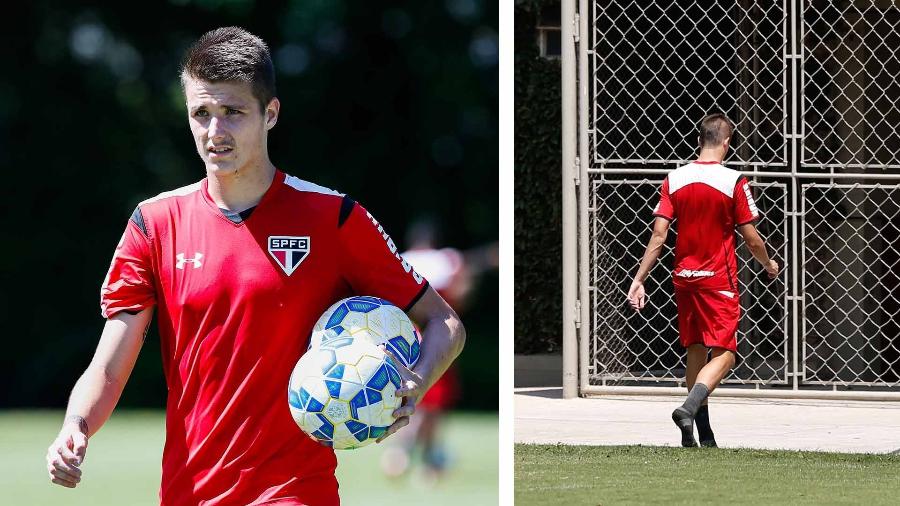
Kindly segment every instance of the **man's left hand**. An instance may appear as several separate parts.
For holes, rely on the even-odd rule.
[[[410,418],[415,413],[415,403],[424,393],[424,379],[418,374],[405,366],[403,362],[399,359],[387,348],[383,348],[393,365],[395,366],[401,377],[401,386],[395,391],[395,395],[404,398],[401,406],[394,411],[393,416],[397,419],[388,428],[384,434],[375,441],[379,443],[392,434],[401,428],[409,424]]]

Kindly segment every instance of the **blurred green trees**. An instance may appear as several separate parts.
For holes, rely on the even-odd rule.
[[[542,10],[559,8],[559,0],[515,0],[515,196],[514,200],[515,246],[515,354],[557,352],[561,349],[562,284],[561,173],[561,77],[560,60],[540,57],[537,41],[537,27]]]
[[[274,164],[288,173],[346,193],[363,203],[402,245],[405,227],[424,214],[443,226],[444,244],[464,248],[497,239],[497,5],[475,0],[448,0],[440,3],[362,2],[319,0],[261,2],[230,0],[172,0],[141,3],[91,3],[87,6],[51,1],[20,2],[5,6],[0,22],[2,66],[0,73],[0,164],[3,180],[2,214],[5,222],[0,268],[4,289],[0,294],[4,350],[2,356],[0,406],[64,406],[70,389],[91,358],[103,321],[99,315],[99,289],[115,246],[135,205],[146,197],[202,179],[204,173],[189,132],[177,72],[183,50],[202,33],[217,26],[241,25],[268,41],[275,61],[282,111],[278,126],[271,132],[269,151]],[[465,320],[470,338],[461,362],[465,391],[463,406],[496,410],[497,318],[497,277],[493,273],[481,281]],[[124,405],[163,406],[165,391],[155,330],[146,344],[122,401]]]

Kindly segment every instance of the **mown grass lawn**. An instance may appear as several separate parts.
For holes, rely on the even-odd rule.
[[[82,483],[75,489],[67,489],[48,483],[44,456],[63,419],[63,411],[7,411],[0,414],[0,504],[85,506],[122,505],[158,505],[161,458],[164,441],[164,414],[160,411],[139,411],[117,410],[103,428],[89,442]],[[378,462],[385,446],[373,445],[358,450],[338,452],[339,465],[337,472],[343,504],[457,506],[494,505],[498,504],[498,423],[496,413],[455,413],[448,416],[444,434],[448,448],[450,467],[445,479],[434,484],[426,484],[417,471],[398,481],[385,479]]]
[[[515,445],[515,505],[662,505],[691,504],[739,505],[900,505],[900,456],[740,449],[723,449],[622,446]]]

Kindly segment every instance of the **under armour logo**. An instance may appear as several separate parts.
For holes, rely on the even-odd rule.
[[[202,265],[201,261],[200,261],[203,256],[203,254],[197,251],[194,258],[185,258],[185,253],[178,253],[176,256],[177,260],[176,267],[178,269],[184,269],[184,264],[188,262],[192,262],[194,269],[200,268]]]

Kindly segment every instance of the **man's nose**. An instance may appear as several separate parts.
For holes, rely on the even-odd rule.
[[[215,139],[224,137],[225,132],[224,127],[220,122],[220,118],[212,117],[210,123],[208,131],[208,135],[210,139]]]

